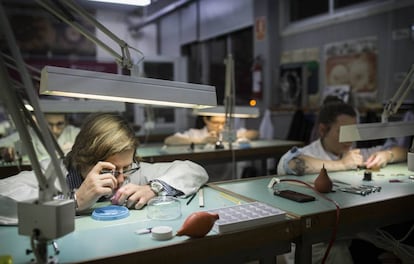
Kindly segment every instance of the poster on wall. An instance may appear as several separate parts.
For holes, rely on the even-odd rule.
[[[289,63],[280,65],[280,103],[285,106],[308,107],[314,107],[314,100],[311,100],[313,96],[317,95],[318,91],[318,76],[319,66],[318,62],[314,61],[307,62]]]
[[[288,50],[282,52],[280,60],[280,82],[279,86],[280,92],[280,104],[288,106],[297,105],[295,106],[314,108],[318,107],[319,103],[319,80],[320,48],[316,47],[308,47],[310,48]],[[298,92],[300,93],[301,97],[297,96]]]
[[[265,39],[266,35],[266,17],[257,17],[255,20],[255,36],[256,40],[260,41]]]
[[[60,21],[56,18],[39,7],[32,5],[14,5],[10,4],[7,8],[10,23],[18,45],[24,57],[44,57],[51,58],[71,56],[78,56],[83,58],[88,57],[88,59],[96,56],[96,45],[89,40],[72,27]],[[95,32],[95,27],[79,16],[74,16],[73,19],[76,23],[84,27],[90,32]],[[0,45],[2,50],[5,50],[4,43]]]
[[[366,38],[339,42],[328,44],[324,47],[325,63],[325,87],[348,85],[353,96],[357,97],[356,100],[369,101],[376,98],[377,90],[377,37],[368,37]]]

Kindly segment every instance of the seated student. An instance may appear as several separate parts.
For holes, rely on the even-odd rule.
[[[167,145],[173,145],[192,144],[190,143],[199,144],[214,144],[220,140],[220,133],[223,131],[225,123],[225,116],[203,116],[204,127],[200,129],[192,128],[182,133],[177,132],[173,135],[167,137],[163,142]],[[237,139],[245,139],[250,140],[257,139],[259,135],[258,130],[252,130],[243,128],[237,129]]]
[[[56,138],[57,142],[62,149],[65,154],[70,151],[74,141],[80,129],[69,124],[68,123],[66,115],[62,113],[45,113],[44,115],[47,123],[54,137]],[[0,138],[1,155],[4,159],[8,161],[12,161],[15,159],[16,151],[14,148],[15,147],[15,143],[19,141],[18,131],[6,137],[1,139]],[[46,150],[41,142],[36,135],[32,135],[32,140],[37,156],[39,160],[47,159],[49,156]],[[34,133],[31,129],[30,132],[34,134]]]
[[[327,102],[320,110],[318,121],[318,126],[319,138],[303,148],[292,148],[290,151],[283,155],[278,164],[278,174],[282,175],[286,174],[301,175],[314,173],[318,173],[323,165],[329,171],[336,171],[353,169],[364,165],[368,168],[382,167],[389,163],[403,161],[406,159],[406,155],[407,149],[401,146],[386,144],[386,145],[363,149],[354,149],[352,142],[339,143],[339,134],[340,126],[347,125],[356,124],[356,113],[353,107],[348,104],[341,102]]]
[[[409,247],[413,248],[414,242],[414,237],[412,233],[413,221],[409,221],[403,223],[387,226],[377,230],[372,233],[360,233],[357,235],[357,239],[353,239],[350,249],[355,263],[369,263],[374,260],[378,260],[382,263],[409,263],[413,256],[407,248]],[[411,135],[406,137],[394,138],[388,138],[384,145],[397,145],[407,149],[411,148],[412,140]],[[401,121],[414,121],[414,113],[410,110],[405,113]]]
[[[96,202],[111,196],[114,204],[123,204],[131,208],[140,209],[152,198],[162,191],[168,195],[177,196],[187,196],[197,191],[208,179],[207,171],[199,165],[190,161],[178,161],[152,164],[138,161],[135,157],[138,143],[134,132],[125,119],[118,115],[103,113],[89,115],[84,122],[72,148],[65,160],[65,164],[68,171],[67,182],[69,187],[73,192],[77,205],[78,210],[84,210],[90,208]]]
[[[203,124],[199,124],[203,128],[192,128],[182,133],[177,132],[173,135],[166,137],[164,141],[165,145],[182,145],[186,144],[190,145],[192,143],[197,144],[216,145],[222,141],[221,134],[224,128],[226,120],[225,116],[203,116],[202,118]],[[235,177],[239,178],[242,177],[248,177],[255,176],[256,171],[253,166],[248,165],[246,162],[237,162],[237,176],[234,170],[233,172],[234,167],[230,163],[224,164],[210,164],[205,167],[208,172],[211,181],[231,180]],[[248,140],[257,139],[259,135],[259,131],[243,128],[239,128],[237,131],[237,140]]]
[[[190,145],[191,143],[198,144],[207,144],[214,145],[222,140],[221,135],[225,125],[225,116],[203,116],[202,119],[203,123],[201,128],[192,128],[182,133],[177,132],[173,135],[167,137],[163,142],[167,145],[181,145],[186,144]],[[245,162],[237,162],[237,176],[234,170],[233,172],[234,167],[230,163],[218,164],[210,164],[205,167],[210,177],[210,181],[216,181],[229,180],[235,177],[239,178],[242,177],[249,177],[256,176],[256,169]],[[245,139],[250,140],[257,139],[259,135],[258,130],[250,130],[243,128],[237,129],[237,139]]]
[[[389,163],[405,160],[407,149],[399,146],[387,145],[374,147],[369,149],[353,149],[353,143],[339,143],[339,132],[340,126],[354,124],[356,123],[356,112],[352,106],[341,101],[329,101],[324,104],[320,111],[318,121],[318,129],[320,138],[308,145],[302,148],[294,148],[283,155],[278,164],[278,175],[288,174],[299,175],[318,173],[324,165],[328,172],[344,170],[355,169],[359,166],[365,165],[367,168],[382,167]],[[350,241],[344,240],[339,240],[334,243],[326,263],[353,263],[349,248]],[[323,243],[313,245],[313,263],[320,263],[326,247]]]
[[[72,150],[66,158],[65,163],[68,172],[66,180],[69,188],[75,201],[78,212],[91,208],[96,202],[111,199],[113,204],[125,205],[130,208],[141,209],[151,198],[156,196],[161,191],[167,195],[187,196],[197,191],[209,179],[206,171],[199,165],[190,161],[179,161],[149,164],[135,159],[135,153],[138,143],[134,132],[123,117],[113,114],[97,113],[89,116],[85,121],[76,139]],[[39,195],[38,184],[33,171],[23,171],[16,175],[0,180],[0,203],[5,202],[6,210],[0,210],[0,223],[16,223],[17,213],[10,201],[15,201],[14,206],[17,207],[17,201],[36,199]],[[59,189],[59,184],[56,180],[55,184]]]

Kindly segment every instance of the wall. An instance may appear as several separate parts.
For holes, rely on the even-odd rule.
[[[373,36],[378,39],[378,61],[377,65],[378,69],[377,81],[378,85],[378,94],[377,99],[379,103],[391,97],[398,86],[400,80],[394,78],[396,74],[406,72],[408,68],[414,61],[414,41],[409,38],[394,40],[392,39],[393,31],[404,28],[408,29],[413,22],[414,5],[393,11],[370,16],[343,23],[339,23],[302,33],[286,36],[281,38],[280,47],[282,51],[307,48],[312,47],[316,47],[323,51],[324,45],[334,42],[356,39]],[[321,84],[323,84],[324,76],[324,57],[322,51],[320,55],[321,66],[320,75]]]
[[[201,0],[191,2],[191,3],[183,8],[160,19],[159,23],[160,41],[160,54],[167,55],[180,55],[180,49],[181,45],[197,41],[201,41],[228,33],[252,25],[252,11],[253,0],[228,0],[224,1],[218,0]]]
[[[378,38],[378,75],[377,79],[378,89],[377,102],[381,103],[391,97],[401,82],[402,77],[414,61],[414,42],[411,38],[393,39],[392,35],[401,29],[407,30],[413,22],[414,5],[412,1],[395,1],[395,5],[402,5],[398,9],[371,15],[364,14],[355,19],[350,19],[350,16],[342,18],[343,22],[338,19],[333,20],[327,25],[286,34],[283,25],[283,18],[274,14],[284,14],[280,9],[284,6],[276,4],[271,0],[256,0],[254,8],[254,14],[255,18],[262,16],[266,17],[266,39],[261,41],[255,41],[255,54],[263,54],[267,60],[264,65],[265,81],[265,93],[269,99],[263,103],[265,107],[276,105],[280,102],[278,90],[279,77],[278,72],[279,62],[282,52],[310,48],[316,48],[323,51],[324,44],[373,36]],[[272,117],[273,124],[277,124],[275,131],[275,138],[286,138],[293,113],[282,111],[274,111]],[[319,72],[320,92],[323,88],[324,78],[323,52],[319,53],[320,67]],[[414,97],[411,92],[410,99]],[[388,3],[393,1],[384,1]]]
[[[212,0],[194,1],[182,8],[141,29],[143,33],[134,40],[139,48],[150,55],[158,54],[172,56],[180,56],[180,48],[182,44],[203,40],[227,33],[242,27],[253,26],[255,18],[263,16],[266,18],[266,39],[255,42],[255,54],[264,56],[265,60],[264,67],[264,100],[261,104],[262,109],[277,105],[279,101],[277,90],[279,80],[278,73],[280,54],[285,51],[307,48],[318,48],[322,51],[325,44],[339,41],[356,39],[371,36],[378,37],[378,92],[377,101],[382,102],[391,96],[401,81],[401,77],[414,60],[414,43],[412,39],[403,38],[394,41],[392,37],[397,30],[409,27],[413,22],[412,15],[414,11],[413,2],[402,0],[397,3],[406,3],[404,7],[394,10],[361,17],[353,20],[344,19],[344,22],[333,21],[331,24],[300,32],[288,34],[283,34],[283,29],[280,17],[280,1],[268,0],[231,0],[226,1]],[[290,121],[287,114],[283,114],[283,119],[277,118],[281,114],[276,114],[273,121],[280,126],[289,127]],[[322,89],[324,68],[322,62],[320,70],[320,90]],[[323,51],[319,58],[323,62]],[[283,137],[284,131],[276,136]],[[106,15],[101,19],[107,19]],[[414,98],[411,93],[410,98]]]
[[[100,9],[96,10],[96,19],[105,26],[119,38],[125,41],[134,48],[139,50],[146,55],[157,55],[156,45],[157,41],[157,32],[155,24],[151,24],[141,30],[138,36],[135,36],[128,30],[129,24],[128,20],[124,13],[122,13],[105,9],[101,10]],[[109,39],[103,32],[97,31],[96,33],[98,38],[102,40],[113,49],[118,52],[120,52],[120,48],[118,44]],[[113,61],[113,57],[107,52],[98,46],[97,51],[97,57],[99,61]],[[130,52],[133,59],[137,60],[139,56],[138,53]]]

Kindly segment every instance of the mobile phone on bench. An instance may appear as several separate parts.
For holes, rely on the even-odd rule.
[[[274,195],[282,197],[294,201],[303,203],[304,202],[314,201],[316,199],[313,196],[298,192],[291,190],[275,190],[274,193]]]

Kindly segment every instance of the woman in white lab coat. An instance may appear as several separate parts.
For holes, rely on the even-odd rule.
[[[195,192],[208,181],[207,171],[199,165],[190,161],[179,161],[152,164],[139,161],[135,156],[138,143],[134,132],[125,119],[118,115],[103,113],[97,113],[89,116],[84,122],[72,148],[65,160],[65,164],[68,171],[67,182],[76,202],[77,209],[81,211],[89,208],[98,201],[110,197],[113,204],[125,204],[131,208],[141,209],[148,201],[162,191],[168,195],[177,196],[186,196]]]

